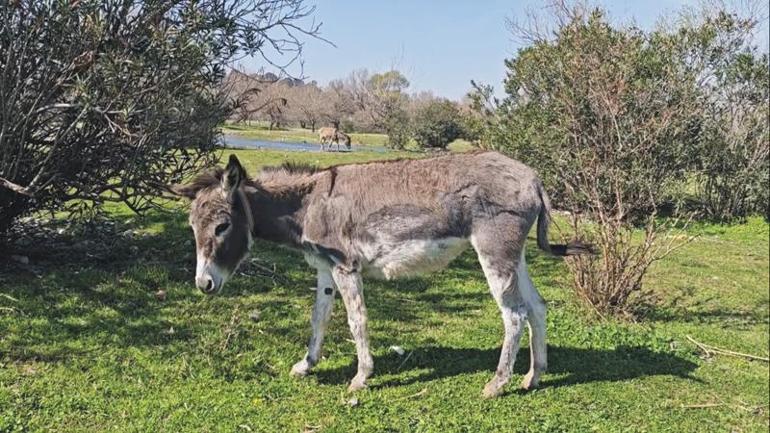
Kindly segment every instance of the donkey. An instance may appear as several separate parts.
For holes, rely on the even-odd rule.
[[[336,150],[339,151],[339,147],[340,143],[344,144],[347,150],[351,150],[351,137],[347,134],[340,131],[337,131],[333,140],[336,144]],[[331,143],[329,147],[331,150]]]
[[[342,132],[335,128],[328,127],[324,127],[319,129],[319,139],[321,143],[321,151],[326,150],[326,146],[327,144],[330,151],[333,142],[337,145],[336,150],[339,151],[340,140],[345,145],[348,150],[352,149],[351,148],[351,139],[349,135]]]
[[[537,246],[557,256],[591,253],[590,246],[576,242],[551,246],[547,238],[550,203],[537,174],[523,164],[495,152],[475,152],[415,160],[402,160],[345,165],[321,169],[292,165],[264,169],[258,177],[250,179],[236,157],[231,155],[227,166],[200,175],[189,184],[170,187],[174,193],[192,200],[189,222],[194,231],[197,253],[196,286],[206,294],[217,294],[248,253],[254,237],[276,242],[304,251],[305,260],[317,270],[317,291],[311,318],[311,334],[306,355],[292,367],[291,374],[299,377],[307,375],[320,359],[325,330],[330,319],[335,294],[338,290],[344,303],[357,354],[357,372],[350,383],[349,391],[363,389],[374,368],[367,333],[367,311],[364,303],[363,276],[388,279],[441,269],[471,245],[476,252],[491,292],[501,311],[505,336],[496,373],[483,389],[483,397],[498,397],[511,378],[524,323],[530,328],[531,365],[521,384],[526,389],[536,387],[547,364],[545,315],[546,307],[527,272],[524,249],[527,234],[537,220]]]
[[[338,131],[337,127],[323,127],[319,129],[319,139],[321,146],[321,151],[326,150],[327,143],[331,148],[331,144],[336,138]]]

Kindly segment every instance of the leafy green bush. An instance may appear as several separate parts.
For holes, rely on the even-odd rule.
[[[571,232],[598,245],[600,256],[570,259],[578,295],[601,314],[632,313],[646,293],[641,284],[650,265],[678,246],[674,236],[659,236],[677,224],[656,219],[657,212],[671,201],[671,191],[696,182],[703,214],[725,220],[759,211],[767,212],[768,152],[768,58],[750,45],[750,34],[757,21],[722,11],[709,10],[683,22],[675,31],[658,30],[651,32],[611,25],[601,9],[589,10],[579,5],[554,9],[555,33],[537,33],[537,29],[524,29],[532,43],[507,62],[506,99],[495,101],[490,86],[475,85],[470,97],[476,116],[483,122],[482,145],[509,153],[539,170],[556,207],[570,211]],[[633,229],[642,226],[646,229],[643,239],[633,239]]]
[[[684,156],[691,154],[698,123],[694,79],[675,58],[676,46],[669,40],[631,28],[616,28],[609,23],[603,11],[575,8],[564,17],[554,39],[539,39],[507,61],[508,77],[505,83],[506,98],[497,111],[498,122],[487,136],[495,141],[491,145],[516,157],[540,171],[556,208],[568,210],[573,235],[596,245],[600,255],[575,257],[567,262],[573,272],[576,293],[600,314],[631,314],[647,293],[642,285],[644,275],[651,264],[667,254],[674,246],[659,235],[667,229],[655,218],[656,210],[666,198],[667,185],[685,178],[691,160]],[[632,238],[634,226],[645,225],[645,236],[640,242]]]
[[[395,109],[389,113],[384,122],[385,126],[385,131],[387,135],[387,143],[388,147],[398,150],[406,147],[411,137],[411,122],[407,113],[402,109]]]
[[[420,147],[425,148],[446,148],[448,144],[461,136],[462,132],[462,127],[460,119],[460,114],[456,104],[448,100],[436,100],[429,103],[419,109],[415,115],[413,122],[413,133],[415,140]]]
[[[721,11],[704,18],[698,23],[686,25],[678,34],[681,54],[692,74],[699,77],[699,110],[703,119],[697,139],[697,163],[693,170],[698,180],[700,209],[705,217],[725,221],[759,213],[768,216],[768,195],[770,143],[770,69],[768,53],[759,53],[750,36],[757,21]]]

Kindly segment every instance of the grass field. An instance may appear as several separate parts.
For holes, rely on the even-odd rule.
[[[263,126],[255,124],[251,125],[240,123],[238,124],[230,124],[224,125],[223,130],[226,134],[231,134],[247,138],[269,141],[275,141],[309,143],[319,143],[319,139],[318,132],[300,128],[280,129],[270,130]],[[387,135],[375,133],[350,133],[352,143],[356,145],[386,147],[387,145]],[[456,151],[468,150],[472,147],[470,143],[464,140],[458,139],[448,145],[450,149]],[[408,149],[416,149],[417,147],[413,140],[407,146]]]
[[[258,241],[251,257],[219,297],[203,297],[193,285],[195,250],[182,206],[137,218],[122,207],[112,207],[116,235],[107,245],[79,248],[82,238],[74,236],[72,248],[54,249],[33,257],[26,266],[0,263],[0,432],[28,431],[227,432],[360,432],[400,431],[437,432],[532,431],[766,432],[768,428],[768,363],[727,356],[706,357],[688,338],[736,351],[767,356],[769,348],[768,223],[757,218],[736,226],[700,225],[689,230],[699,238],[654,267],[646,283],[661,297],[661,304],[641,323],[595,320],[576,302],[569,288],[569,276],[563,262],[528,248],[529,271],[548,304],[549,368],[538,391],[521,393],[513,382],[505,396],[483,401],[479,392],[496,367],[503,326],[473,253],[465,253],[445,271],[425,277],[393,282],[367,281],[366,289],[375,371],[368,390],[356,394],[358,405],[351,406],[345,388],[355,369],[355,355],[341,302],[338,298],[322,360],[313,375],[300,381],[289,377],[289,369],[305,352],[315,276],[298,253]],[[251,171],[289,158],[324,165],[373,158],[418,156],[414,153],[331,154],[236,151]],[[525,337],[515,370],[522,375],[529,364]],[[404,347],[403,357],[388,348],[392,345]],[[155,292],[166,290],[166,300],[156,299]]]

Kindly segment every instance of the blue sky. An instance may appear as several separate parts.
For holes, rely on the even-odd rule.
[[[377,1],[327,0],[318,2],[315,19],[322,22],[322,36],[335,43],[335,47],[313,40],[306,42],[304,58],[304,76],[325,85],[331,79],[344,77],[356,69],[365,68],[371,71],[383,71],[393,67],[404,72],[411,84],[410,92],[431,91],[437,95],[459,100],[469,89],[471,79],[492,84],[499,90],[505,72],[503,60],[512,56],[519,46],[517,41],[513,40],[505,25],[506,18],[520,16],[526,7],[541,8],[544,3],[539,1],[516,1],[486,0],[476,1],[444,0],[399,0]],[[633,21],[643,28],[652,28],[660,16],[673,14],[684,5],[691,4],[694,0],[646,0],[632,1],[608,0],[603,2],[613,20],[625,23]],[[265,65],[256,58],[240,62],[246,70],[256,70]]]

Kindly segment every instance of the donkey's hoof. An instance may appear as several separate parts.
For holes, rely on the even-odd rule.
[[[350,393],[358,391],[367,388],[368,385],[366,384],[365,379],[362,379],[354,378],[351,382],[347,389]]]
[[[526,374],[521,383],[521,388],[524,390],[529,391],[534,389],[538,387],[539,383],[539,375],[530,372]]]
[[[311,368],[308,362],[303,359],[295,364],[292,368],[290,373],[293,377],[297,378],[301,378],[307,376],[310,372]]]
[[[484,388],[482,392],[482,396],[487,399],[495,398],[503,394],[503,386],[498,383],[494,378],[493,380],[487,383]]]

